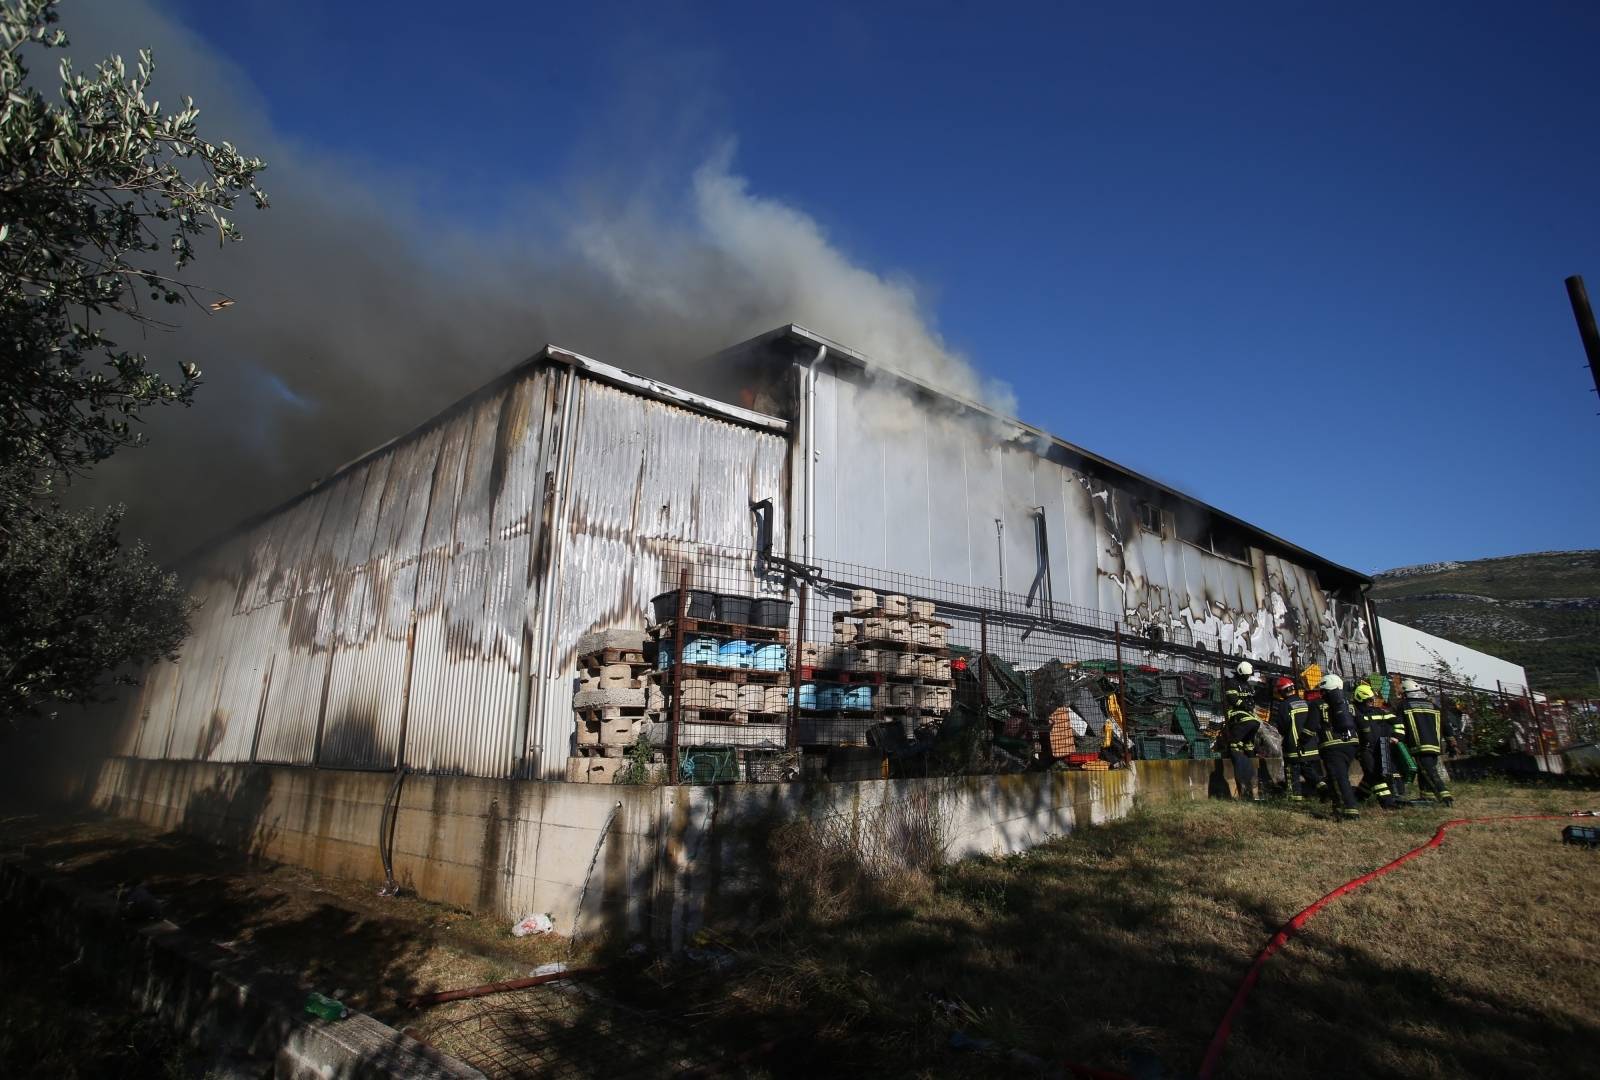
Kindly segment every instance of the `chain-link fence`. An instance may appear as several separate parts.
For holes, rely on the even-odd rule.
[[[661,548],[659,589],[651,602],[645,648],[633,674],[649,685],[642,717],[623,717],[638,737],[614,775],[619,782],[703,783],[821,778],[847,780],[1023,771],[1044,768],[1113,769],[1135,759],[1212,759],[1223,718],[1221,684],[1241,659],[1172,630],[1133,629],[1104,612],[1017,594],[829,560],[804,566],[758,551],[670,543]],[[1446,668],[1414,669],[1396,663],[1389,672],[1340,671],[1347,680],[1368,679],[1384,700],[1398,702],[1401,678],[1414,678],[1436,698],[1469,752],[1552,754],[1593,732],[1595,707],[1543,701],[1524,687],[1475,688]],[[1288,674],[1313,691],[1321,669],[1251,660],[1261,676],[1260,714],[1266,716],[1266,681]]]
[[[1105,613],[1027,596],[828,560],[804,567],[754,551],[681,544],[662,549],[660,588],[653,599],[642,665],[651,703],[642,739],[617,779],[699,783],[739,780],[774,781],[811,777],[839,780],[1002,772],[1052,767],[1110,769],[1136,758],[1209,758],[1221,717],[1220,681],[1240,660],[1176,634],[1130,631]],[[1289,670],[1258,662],[1263,675]]]
[[[1493,687],[1476,685],[1441,660],[1429,666],[1395,661],[1386,664],[1392,680],[1412,679],[1440,704],[1448,724],[1458,733],[1464,751],[1481,755],[1520,753],[1548,757],[1576,745],[1600,740],[1600,702],[1589,700],[1553,700],[1527,686],[1497,682]]]

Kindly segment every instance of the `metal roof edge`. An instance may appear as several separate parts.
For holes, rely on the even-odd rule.
[[[977,401],[938,387],[888,364],[876,361],[864,354],[798,324],[791,323],[751,340],[748,344],[786,337],[810,345],[827,347],[830,357],[842,357],[860,368],[879,370],[928,394],[945,399],[1057,446],[1069,453],[1111,472],[1148,486],[1167,496],[1194,505],[1288,553],[1364,585],[1372,584],[1372,577],[1327,559],[1199,499],[1032,425],[1001,413]]]
[[[548,343],[542,349],[464,395],[410,429],[354,457],[294,495],[249,516],[184,552],[175,562],[180,566],[258,525],[339,480],[342,476],[399,444],[418,437],[466,407],[506,385],[528,369],[542,362],[556,362],[599,380],[660,401],[785,435],[790,427],[786,420],[705,397],[625,370]]]
[[[780,434],[787,434],[790,426],[787,420],[700,395],[659,380],[636,374],[554,345],[547,345],[539,356],[573,367],[601,381],[671,404]]]

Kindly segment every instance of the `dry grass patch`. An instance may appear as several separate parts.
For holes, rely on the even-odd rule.
[[[1254,952],[1289,916],[1326,891],[1426,840],[1447,817],[1555,811],[1600,802],[1598,796],[1485,784],[1463,786],[1454,812],[1418,808],[1344,824],[1279,805],[1191,804],[1150,810],[1013,857],[962,862],[925,879],[845,879],[840,863],[800,863],[810,876],[789,883],[785,910],[746,945],[747,964],[723,987],[722,1015],[815,1032],[793,1066],[870,1069],[925,1075],[1015,1070],[1015,1063],[956,1056],[947,1048],[952,1030],[986,1037],[1052,1061],[1073,1060],[1117,1069],[1156,1064],[1168,1073],[1191,1073]],[[1600,902],[1600,854],[1561,845],[1558,821],[1458,828],[1444,846],[1332,906],[1270,963],[1224,1059],[1223,1075],[1246,1077],[1584,1075],[1600,1038],[1600,930],[1591,914]]]

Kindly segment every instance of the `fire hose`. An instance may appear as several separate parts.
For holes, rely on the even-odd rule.
[[[1458,826],[1510,821],[1559,820],[1594,815],[1596,811],[1573,811],[1560,814],[1501,815],[1488,817],[1452,819],[1441,824],[1430,839],[1380,867],[1351,879],[1315,901],[1294,915],[1277,930],[1256,955],[1229,1004],[1208,1046],[1197,1074],[1197,1080],[1212,1080],[1234,1025],[1254,988],[1267,961],[1329,904],[1396,869],[1430,849],[1441,847],[1448,830]],[[1127,1075],[1066,1061],[1065,1068],[1071,1076],[1099,1080],[1132,1080]]]

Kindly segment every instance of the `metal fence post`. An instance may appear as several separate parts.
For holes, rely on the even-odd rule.
[[[808,601],[809,597],[807,584],[800,584],[798,592],[798,618],[794,644],[794,653],[791,666],[792,670],[788,717],[788,728],[786,736],[786,750],[792,750],[797,746],[799,697],[802,678],[802,654],[804,650],[806,625],[809,615]]]
[[[986,709],[988,701],[988,628],[987,611],[983,609],[980,613],[980,642],[979,675],[980,690],[979,703],[980,709]]]
[[[1115,659],[1117,671],[1117,698],[1118,710],[1123,719],[1124,754],[1131,754],[1132,747],[1129,743],[1128,729],[1128,714],[1125,691],[1125,676],[1123,670],[1121,620],[1115,623]]]
[[[681,724],[684,651],[684,621],[686,617],[688,597],[688,567],[680,568],[679,582],[673,630],[672,700],[669,712],[668,784],[679,783],[679,759],[678,755]]]

